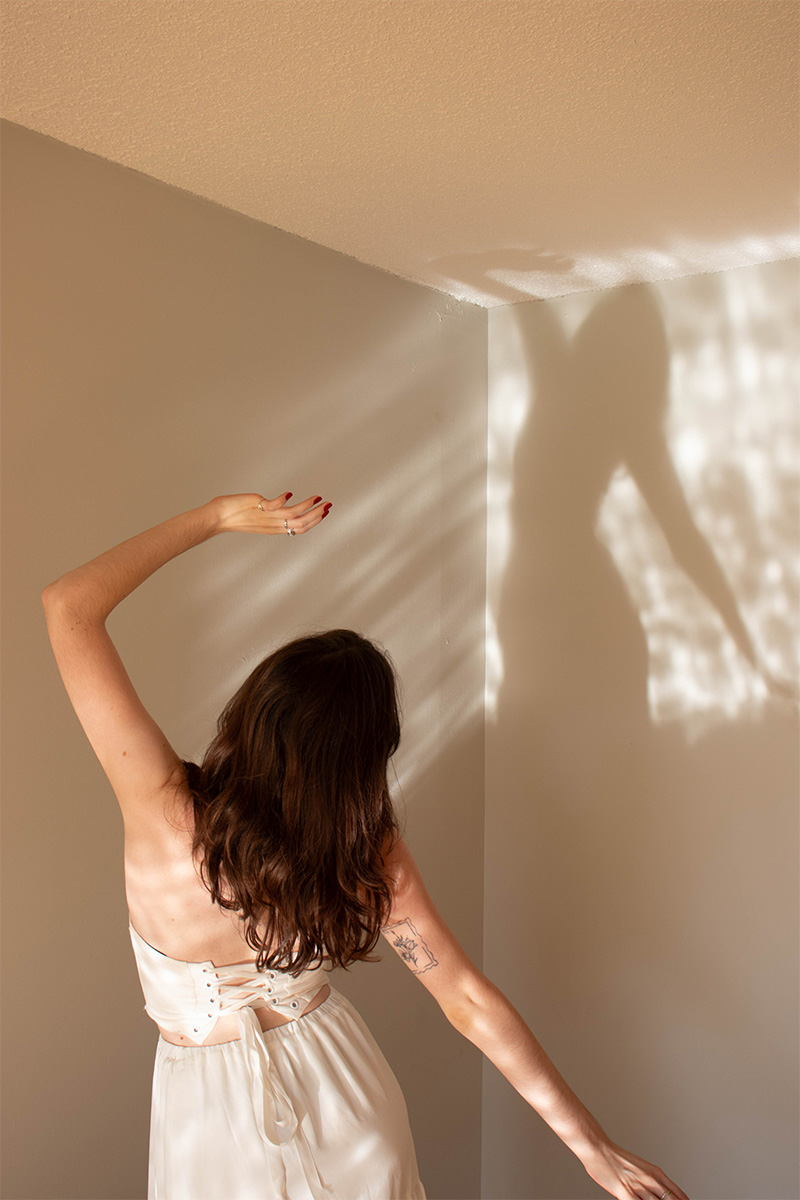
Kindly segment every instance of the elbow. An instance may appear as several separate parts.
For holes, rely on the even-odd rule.
[[[464,999],[452,1002],[445,1006],[441,1006],[444,1014],[449,1023],[458,1031],[462,1033],[471,1023],[473,1015],[472,1010],[473,1006],[469,1000],[465,998]]]
[[[67,615],[72,616],[83,611],[82,606],[78,605],[75,591],[68,583],[64,584],[63,577],[46,586],[42,591],[41,600],[46,620],[56,619],[60,616]]]
[[[45,587],[41,593],[41,599],[42,605],[46,613],[53,610],[64,602],[64,592],[60,578]]]
[[[56,580],[42,590],[41,598],[47,625],[67,622],[72,624],[76,621],[85,624],[89,623],[93,624],[104,623],[109,610],[101,607],[96,596],[82,586],[81,581],[70,578],[69,574]]]
[[[450,1024],[471,1041],[475,1041],[476,1033],[483,1025],[486,1013],[502,995],[494,984],[480,972],[475,971],[443,1010]]]
[[[466,1000],[460,1004],[451,1005],[444,1011],[450,1025],[462,1036],[468,1041],[483,1051],[485,1040],[485,1014],[478,1005],[471,1001]]]

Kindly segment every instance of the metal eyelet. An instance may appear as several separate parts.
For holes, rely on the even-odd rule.
[[[194,1028],[193,1032],[197,1032],[199,1031],[198,1028]]]
[[[298,1003],[295,1001],[292,1002],[292,1007],[295,1008],[297,1008],[298,1007]]]

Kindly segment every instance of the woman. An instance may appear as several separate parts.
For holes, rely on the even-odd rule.
[[[320,1200],[424,1200],[404,1099],[394,1075],[359,1014],[342,994],[324,982],[324,963],[341,966],[369,956],[381,932],[433,996],[452,1025],[484,1052],[583,1163],[589,1175],[618,1200],[689,1200],[660,1169],[614,1145],[567,1085],[507,998],[473,965],[438,914],[399,831],[388,794],[385,770],[400,738],[394,680],[388,661],[371,643],[345,630],[291,642],[259,664],[227,706],[201,766],[182,762],[142,705],[104,626],[109,613],[146,578],[172,558],[224,531],[299,536],[319,525],[331,508],[317,496],[290,506],[291,492],[270,500],[255,494],[222,496],[131,538],[57,580],[42,593],[49,635],[67,693],[120,802],[125,832],[125,872],[131,939],[149,1013],[159,1027],[151,1115],[149,1197],[161,1200]]]

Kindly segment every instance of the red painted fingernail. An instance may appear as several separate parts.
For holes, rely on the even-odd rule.
[[[320,502],[322,498],[319,496],[317,496],[314,500],[314,502],[315,504]]]
[[[288,499],[294,494],[290,492],[286,493],[286,495],[287,500]]]

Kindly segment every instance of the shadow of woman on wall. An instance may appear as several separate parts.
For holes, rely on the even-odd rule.
[[[497,790],[488,800],[486,897],[494,913],[508,913],[503,945],[488,943],[486,969],[503,987],[512,971],[544,1032],[557,1030],[552,1056],[582,1096],[611,1134],[634,1145],[639,1113],[651,1124],[659,1111],[678,1139],[680,1119],[663,1069],[668,1050],[653,1044],[660,1028],[730,1018],[733,1026],[747,1025],[748,998],[726,975],[726,955],[705,957],[696,927],[706,919],[702,881],[706,858],[731,810],[752,811],[752,773],[726,796],[710,795],[704,813],[696,811],[727,750],[735,745],[736,727],[724,730],[699,755],[688,748],[680,726],[654,728],[648,706],[648,647],[642,623],[612,556],[596,533],[599,510],[616,468],[624,464],[647,502],[679,567],[714,606],[742,655],[764,675],[773,694],[783,695],[783,685],[767,676],[714,551],[696,525],[672,462],[664,426],[669,402],[669,351],[662,314],[651,287],[636,284],[604,294],[569,341],[550,303],[521,305],[513,312],[530,394],[527,418],[515,445],[510,516],[511,543],[497,611],[497,633],[504,665],[495,722],[487,730],[487,755]],[[535,1174],[541,1195],[556,1196],[559,1180],[537,1153]],[[754,757],[763,763],[766,741]]]

